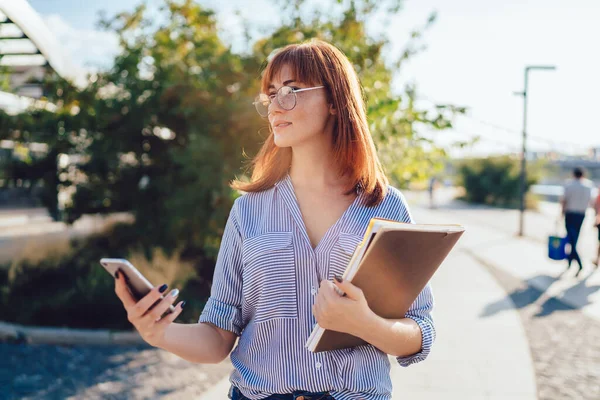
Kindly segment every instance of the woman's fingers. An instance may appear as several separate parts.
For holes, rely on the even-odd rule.
[[[169,308],[173,304],[177,298],[179,294],[179,289],[173,289],[170,293],[147,313],[147,317],[152,321],[158,321],[161,317]]]
[[[116,274],[115,281],[115,292],[127,310],[135,306],[137,300],[133,296],[129,290],[125,281],[125,278],[122,273],[119,269]]]
[[[172,313],[168,314],[160,320],[157,324],[158,325],[165,328],[171,323],[179,316],[183,309],[184,304],[185,306],[185,301],[181,301],[183,302],[179,302]]]
[[[163,284],[165,285],[155,287],[132,307],[128,312],[130,319],[136,319],[144,316],[155,303],[161,298],[162,294],[167,288],[167,284]]]

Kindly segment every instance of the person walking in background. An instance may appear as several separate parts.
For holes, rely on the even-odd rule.
[[[571,247],[570,253],[568,257],[568,269],[574,259],[578,263],[579,269],[576,275],[577,277],[583,268],[580,256],[578,255],[576,247],[585,215],[586,211],[592,200],[592,191],[593,187],[592,182],[584,178],[584,173],[582,168],[575,168],[573,172],[574,179],[570,181],[565,185],[564,194],[561,200],[562,210],[562,214],[564,215],[568,241]]]
[[[436,208],[435,204],[434,193],[437,186],[437,180],[435,176],[432,176],[429,181],[428,189],[429,195],[429,204],[431,209]]]
[[[600,185],[598,188],[598,192],[594,206],[596,219],[595,220],[595,226],[597,227],[598,231],[598,250],[596,260],[593,262],[596,267],[597,268],[600,264]]]

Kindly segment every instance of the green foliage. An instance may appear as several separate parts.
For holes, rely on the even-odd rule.
[[[464,187],[465,191],[464,199],[468,202],[513,208],[517,208],[520,203],[520,161],[509,156],[499,156],[495,157],[467,159],[460,162],[458,168],[458,184]],[[526,190],[539,180],[540,165],[535,165],[528,169],[526,185]]]
[[[250,104],[257,89],[256,73],[260,64],[231,52],[218,37],[214,13],[190,2],[166,1],[163,9],[164,25],[154,27],[142,6],[131,13],[123,13],[102,23],[105,28],[118,34],[123,50],[117,57],[111,70],[90,78],[90,85],[79,92],[57,76],[46,82],[47,100],[59,106],[56,112],[38,110],[13,118],[5,116],[1,121],[3,137],[15,140],[46,142],[52,150],[48,157],[46,186],[49,198],[56,198],[56,189],[74,189],[72,200],[63,211],[63,220],[73,222],[85,213],[106,213],[131,210],[134,214],[141,244],[149,251],[156,245],[171,251],[184,242],[187,252],[205,254],[210,258],[214,258],[225,219],[234,198],[228,184],[243,161],[242,148],[254,152],[259,144],[258,132],[262,124]],[[62,169],[55,164],[58,153],[71,155],[71,164]],[[53,215],[59,215],[57,204],[47,203]]]
[[[27,325],[65,326],[81,328],[125,329],[132,328],[121,303],[114,292],[114,279],[99,265],[99,260],[108,254],[132,260],[138,269],[155,284],[167,283],[172,288],[176,287],[180,289],[179,299],[187,300],[186,308],[179,317],[179,321],[194,322],[201,311],[209,292],[209,283],[198,276],[193,268],[176,273],[181,264],[180,260],[169,261],[161,260],[170,271],[166,273],[144,260],[136,251],[137,233],[130,225],[120,224],[105,233],[93,236],[80,242],[73,242],[71,250],[63,255],[49,255],[38,261],[19,260],[7,265],[0,265],[0,313],[3,321]]]
[[[0,90],[3,91],[9,91],[10,89],[10,71],[8,67],[3,65],[0,65]],[[4,55],[0,53],[0,61],[1,61]]]

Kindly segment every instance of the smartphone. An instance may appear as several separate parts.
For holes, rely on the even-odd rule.
[[[116,272],[119,271],[123,274],[130,290],[133,295],[138,301],[151,291],[154,287],[127,259],[107,258],[101,258],[100,263],[112,276],[116,277]],[[174,312],[174,307],[172,304],[167,312],[167,313]],[[161,295],[161,298],[150,308],[152,308],[165,297]]]

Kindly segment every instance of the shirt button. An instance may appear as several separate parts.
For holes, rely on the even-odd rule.
[[[317,369],[320,369],[322,366],[323,365],[319,362],[318,361],[315,365]]]
[[[313,296],[317,294],[317,291],[315,287],[312,287],[311,289],[311,293]]]

